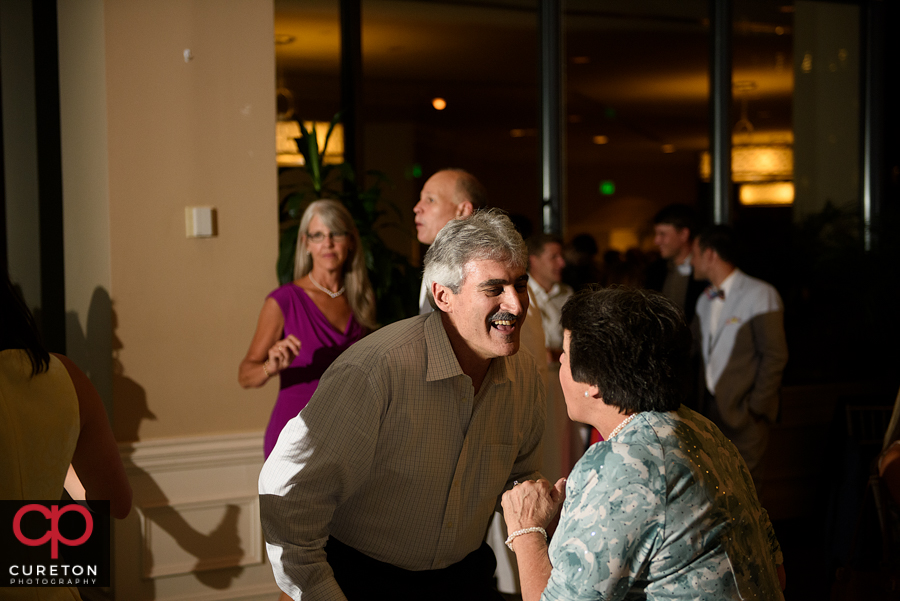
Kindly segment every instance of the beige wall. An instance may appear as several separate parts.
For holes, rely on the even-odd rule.
[[[103,0],[60,0],[58,4],[62,167],[63,175],[66,308],[66,354],[86,372],[100,393],[108,411],[112,411],[112,377],[110,317],[109,312],[110,264],[109,179],[106,117],[107,113],[104,60]]]
[[[6,228],[4,242],[7,246],[9,276],[20,287],[27,305],[37,314],[41,306],[40,251],[35,93],[31,2],[24,0],[15,1],[3,0],[0,4],[0,71],[2,75],[0,98],[2,105],[3,163],[5,183],[5,206]]]
[[[111,359],[114,426],[119,441],[263,430],[277,392],[273,383],[261,391],[243,391],[236,383],[237,366],[247,348],[265,295],[274,287],[277,246],[273,18],[272,0],[155,0],[151,2],[114,1],[60,2],[61,38],[71,42],[62,52],[82,53],[78,58],[62,56],[61,69],[71,97],[85,101],[76,111],[64,111],[64,175],[66,190],[67,280],[70,316],[83,329],[87,347]],[[219,236],[211,239],[186,239],[183,208],[196,205],[217,207]],[[89,318],[108,301],[113,354],[102,349],[102,321]],[[65,23],[72,24],[73,37],[67,39]],[[185,62],[184,49],[190,49],[194,59]]]

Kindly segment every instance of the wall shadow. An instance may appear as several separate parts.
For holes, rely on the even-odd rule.
[[[124,443],[140,441],[140,426],[143,420],[157,420],[156,416],[150,409],[145,389],[136,381],[127,376],[119,354],[125,346],[116,333],[118,319],[109,292],[98,286],[92,295],[86,330],[82,329],[77,313],[69,312],[66,317],[69,357],[85,371],[100,393],[112,422],[116,440]],[[211,532],[202,532],[190,524],[170,503],[168,496],[151,475],[130,461],[135,448],[126,444],[120,448],[129,478],[135,491],[136,509],[140,510],[141,502],[153,504],[154,510],[140,513],[173,538],[179,547],[195,558],[192,574],[203,585],[217,590],[228,589],[245,568],[239,566],[223,568],[217,566],[224,560],[240,560],[244,555],[238,527],[241,507],[231,504],[227,505],[223,517]],[[137,596],[141,599],[154,599],[156,595],[154,580],[143,577],[144,570],[152,570],[154,557],[134,557],[127,566],[120,566],[121,571],[140,581]],[[143,538],[138,512],[133,512],[119,527]],[[104,593],[95,589],[84,589],[84,598],[96,598]],[[145,553],[149,553],[148,547],[141,545]]]

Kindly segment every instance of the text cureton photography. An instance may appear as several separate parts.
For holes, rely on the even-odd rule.
[[[108,502],[91,502],[89,506],[73,502],[61,501],[0,501],[0,524],[8,524],[0,529],[0,587],[110,586],[110,523]]]

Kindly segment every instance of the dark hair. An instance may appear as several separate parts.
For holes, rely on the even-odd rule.
[[[691,335],[680,309],[661,294],[647,290],[619,287],[586,289],[576,294],[567,301],[562,309],[561,326],[570,332],[568,359],[573,379],[578,382],[597,386],[605,403],[629,412],[652,411],[670,411],[678,408],[686,394],[689,375],[689,355]]]
[[[528,249],[528,256],[538,256],[543,252],[544,248],[547,244],[554,243],[562,245],[561,238],[557,235],[545,233],[540,233],[531,236],[525,241]]]
[[[738,265],[738,261],[740,256],[740,247],[734,231],[731,227],[724,225],[715,225],[704,230],[698,238],[698,242],[701,252],[711,248],[715,251],[722,260],[733,265]]]
[[[50,357],[48,351],[44,348],[39,335],[34,318],[24,301],[13,285],[6,270],[5,277],[6,283],[0,295],[0,350],[21,349],[27,352],[32,366],[32,376],[45,371],[49,368]]]
[[[690,239],[693,239],[697,232],[697,224],[695,211],[689,206],[682,204],[672,204],[663,208],[654,216],[653,221],[654,225],[665,224],[671,225],[678,230],[688,228]]]
[[[598,253],[599,251],[596,241],[592,235],[587,233],[581,233],[572,238],[569,244],[575,252],[581,255],[586,255],[592,257]]]

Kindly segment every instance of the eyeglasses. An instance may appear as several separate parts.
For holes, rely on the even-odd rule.
[[[343,241],[347,238],[348,234],[347,232],[328,232],[330,233],[319,232],[311,233],[307,231],[306,233],[308,241],[315,243],[322,243],[326,238],[330,238],[334,241]]]

